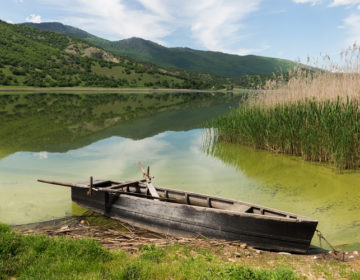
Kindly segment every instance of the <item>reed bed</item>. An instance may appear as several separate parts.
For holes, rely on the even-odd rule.
[[[307,160],[334,163],[339,169],[354,169],[360,167],[360,116],[359,101],[348,99],[344,102],[339,98],[335,101],[328,100],[324,101],[307,100],[275,105],[266,107],[259,105],[243,105],[233,110],[227,115],[214,119],[208,123],[207,142],[213,145],[220,141],[250,145],[256,148],[265,149],[277,152],[300,156]]]
[[[268,92],[255,98],[255,104],[261,104],[264,106],[272,106],[278,104],[291,103],[299,101],[304,101],[310,99],[318,101],[330,100],[335,101],[339,98],[345,102],[349,99],[358,101],[360,105],[360,46],[355,44],[340,53],[339,57],[332,58],[328,55],[323,55],[318,58],[312,60],[308,57],[307,62],[310,66],[305,68],[300,65],[285,75],[278,75],[273,79],[267,81],[263,89]]]
[[[312,67],[298,68],[287,74],[268,81],[265,87],[266,93],[258,95],[225,116],[210,121],[207,125],[207,146],[215,145],[220,141],[250,145],[256,148],[265,149],[277,152],[300,156],[307,160],[334,163],[339,169],[353,169],[360,168],[360,47],[355,44],[341,53],[339,58],[333,60],[327,55],[321,57],[322,65],[318,66],[318,58],[315,63],[308,62]]]

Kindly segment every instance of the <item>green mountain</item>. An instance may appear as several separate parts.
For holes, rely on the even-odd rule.
[[[183,71],[170,71],[148,63],[140,63],[130,58],[119,56],[80,38],[65,35],[54,32],[45,31],[23,25],[14,25],[0,21],[0,85],[16,86],[55,87],[71,87],[75,86],[86,87],[150,87],[173,88],[194,88],[198,89],[222,87],[227,82],[224,78]],[[67,27],[66,29],[79,37],[80,31]],[[56,26],[61,29],[61,24],[51,24],[52,27]]]
[[[69,36],[78,37],[76,38],[84,39],[96,45],[105,44],[110,41],[103,39],[78,28],[67,25],[58,22],[54,22],[34,23],[27,22],[22,24],[24,25],[46,31],[50,31],[60,33]]]
[[[205,72],[226,77],[235,78],[246,75],[252,75],[267,74],[275,72],[286,72],[294,68],[297,63],[287,60],[260,56],[250,55],[242,56],[210,51],[201,51],[188,48],[168,48],[147,40],[139,38],[133,38],[117,41],[110,41],[97,37],[77,28],[59,23],[42,23],[38,24],[30,23],[25,24],[41,29],[56,32],[84,39],[115,54],[127,56],[142,61],[150,62],[163,67],[172,68],[179,68],[191,71],[201,72]]]

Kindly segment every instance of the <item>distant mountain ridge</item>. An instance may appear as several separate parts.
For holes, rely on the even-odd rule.
[[[64,34],[65,35],[81,38],[81,39],[85,39],[90,36],[92,35],[88,33],[87,32],[77,28],[57,22],[45,22],[40,24],[34,23],[24,23],[24,25],[25,25],[47,31],[52,31]]]
[[[58,32],[47,31],[20,24],[9,24],[0,20],[0,86],[62,87],[128,87],[206,89],[224,88],[229,82],[224,78],[212,75],[187,71],[171,71],[149,63],[138,62],[131,58],[120,56],[112,53],[81,38],[88,35],[78,29],[57,24],[49,24],[52,29],[58,30]],[[59,34],[64,27],[69,32],[78,37]]]
[[[56,22],[49,22],[47,23],[23,23],[26,25],[38,28],[43,30],[52,31],[83,39],[106,50],[118,55],[127,56],[142,61],[150,62],[163,67],[172,68],[178,68],[191,71],[204,72],[231,78],[235,78],[247,75],[256,75],[267,74],[275,72],[286,72],[293,69],[298,64],[292,61],[283,59],[251,55],[242,56],[210,51],[203,51],[186,48],[167,48],[151,41],[135,37],[117,41],[110,41],[93,35],[78,28]]]

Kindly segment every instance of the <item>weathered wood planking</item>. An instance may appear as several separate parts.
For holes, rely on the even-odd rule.
[[[159,197],[153,197],[148,194],[148,180],[139,180],[128,182],[117,182],[108,180],[102,181],[94,180],[91,195],[88,195],[88,182],[74,184],[70,183],[72,200],[79,205],[89,208],[96,212],[109,216],[152,231],[179,236],[194,236],[201,234],[207,237],[229,240],[237,240],[245,242],[254,247],[272,250],[306,253],[317,226],[317,221],[309,218],[282,211],[244,202],[187,192],[162,188],[155,188]],[[48,182],[61,185],[66,185],[66,183],[41,180],[41,182]]]

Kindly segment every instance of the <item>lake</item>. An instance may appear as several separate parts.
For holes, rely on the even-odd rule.
[[[360,172],[340,172],[327,165],[302,161],[298,158],[275,154],[265,151],[256,151],[249,147],[221,144],[208,151],[204,145],[203,123],[207,120],[225,113],[241,101],[242,97],[225,94],[159,94],[155,99],[144,94],[133,94],[86,95],[46,94],[0,95],[0,221],[9,224],[21,224],[48,220],[71,215],[74,208],[70,196],[70,189],[38,183],[37,178],[74,182],[81,181],[92,176],[97,179],[130,180],[140,178],[141,174],[137,164],[138,159],[145,165],[149,165],[156,185],[247,201],[319,219],[319,228],[331,243],[345,249],[360,249]]]

